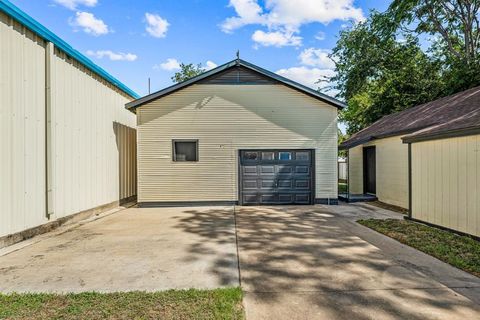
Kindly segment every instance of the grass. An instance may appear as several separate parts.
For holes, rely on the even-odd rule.
[[[227,289],[203,290],[172,290],[152,293],[140,292],[110,293],[100,293],[92,292],[76,294],[18,294],[0,295],[0,319],[145,319],[245,319],[242,304],[242,292],[240,288],[225,288]]]
[[[346,193],[347,191],[347,184],[345,183],[339,182],[338,185],[338,193]]]
[[[419,250],[437,258],[449,264],[472,274],[480,278],[480,242],[468,236],[461,236],[454,233],[407,220],[386,219],[386,220],[373,219],[357,221],[361,224]]]

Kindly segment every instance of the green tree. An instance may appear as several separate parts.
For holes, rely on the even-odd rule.
[[[347,124],[347,133],[352,134],[368,126],[383,116],[432,100],[440,95],[444,89],[440,63],[424,53],[421,49],[417,37],[387,31],[392,30],[390,18],[377,12],[372,12],[367,20],[341,32],[338,42],[332,52],[332,58],[336,63],[336,75],[333,80],[341,98],[347,101],[348,106],[340,115],[340,120]]]
[[[201,64],[196,65],[192,63],[188,64],[181,63],[180,66],[180,71],[176,72],[171,78],[175,83],[179,83],[180,82],[185,81],[198,75],[206,71],[207,70],[203,68]]]
[[[426,35],[433,39],[430,50],[435,58],[442,62],[446,85],[444,94],[450,94],[476,86],[480,84],[480,24],[479,20],[480,0],[393,0],[385,14],[387,18],[391,21],[389,26],[383,26],[390,32],[395,32],[400,30],[415,37]]]

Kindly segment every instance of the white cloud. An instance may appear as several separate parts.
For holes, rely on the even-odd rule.
[[[330,69],[310,68],[303,66],[299,67],[294,67],[283,69],[276,71],[276,73],[297,82],[314,89],[323,88],[328,85],[325,83],[316,83],[319,79],[323,79],[325,77],[331,77],[335,75],[334,71]]]
[[[169,58],[164,62],[154,66],[154,69],[161,69],[169,71],[179,70],[180,68],[180,64],[178,60],[173,58]]]
[[[223,32],[230,33],[237,29],[247,25],[260,25],[264,26],[269,30],[263,34],[269,34],[278,32],[295,37],[293,34],[299,34],[301,25],[312,23],[318,23],[327,24],[335,20],[352,21],[357,22],[365,19],[361,8],[354,6],[354,0],[266,0],[263,8],[259,3],[259,0],[230,0],[229,6],[234,8],[236,15],[228,18],[220,25]]]
[[[211,62],[210,60],[206,62],[205,66],[207,70],[210,70],[218,66],[217,65],[217,64],[212,61]]]
[[[146,23],[147,23],[146,30],[150,35],[157,38],[161,38],[165,37],[169,26],[170,25],[167,20],[163,18],[156,14],[148,13],[148,11],[145,15]]]
[[[89,7],[93,7],[97,5],[98,1],[96,0],[55,0],[53,1],[69,9],[74,10],[78,7],[77,6],[81,5]]]
[[[87,50],[87,55],[95,57],[99,59],[106,57],[113,61],[134,61],[137,59],[137,55],[130,53],[114,52],[110,50],[101,50],[95,51],[89,50],[88,52]]]
[[[85,33],[91,34],[95,36],[103,35],[109,33],[110,31],[108,27],[102,20],[95,17],[92,13],[86,12],[76,12],[76,15],[74,19],[70,21],[70,24],[75,27],[81,27]]]
[[[290,46],[300,46],[302,42],[302,38],[298,36],[293,35],[293,33],[277,31],[269,32],[265,32],[261,30],[256,30],[252,36],[252,40],[259,44],[263,46],[273,46],[277,47]]]
[[[315,35],[315,37],[316,39],[322,41],[320,40],[324,40],[326,38],[326,34],[324,32],[320,31]]]
[[[332,51],[324,49],[309,48],[302,51],[299,56],[300,61],[302,65],[317,67],[325,69],[334,69],[335,65],[334,61],[328,56]]]
[[[221,28],[224,32],[229,33],[236,29],[248,24],[263,24],[266,22],[265,18],[263,14],[263,10],[256,0],[230,0],[229,6],[234,8],[238,16],[234,17],[227,18],[221,26]]]

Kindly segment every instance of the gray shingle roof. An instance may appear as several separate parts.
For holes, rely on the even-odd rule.
[[[471,89],[416,106],[400,112],[385,116],[370,126],[360,131],[344,142],[340,146],[341,149],[348,149],[362,144],[372,140],[401,135],[405,135],[404,142],[412,142],[420,140],[427,140],[437,138],[449,133],[456,133],[460,135],[470,134],[480,130],[480,87],[476,87]]]

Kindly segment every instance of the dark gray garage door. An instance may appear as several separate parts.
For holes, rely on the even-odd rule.
[[[312,150],[241,150],[240,155],[240,205],[247,205],[278,204],[312,204],[313,183],[313,172],[312,168],[313,160]]]

